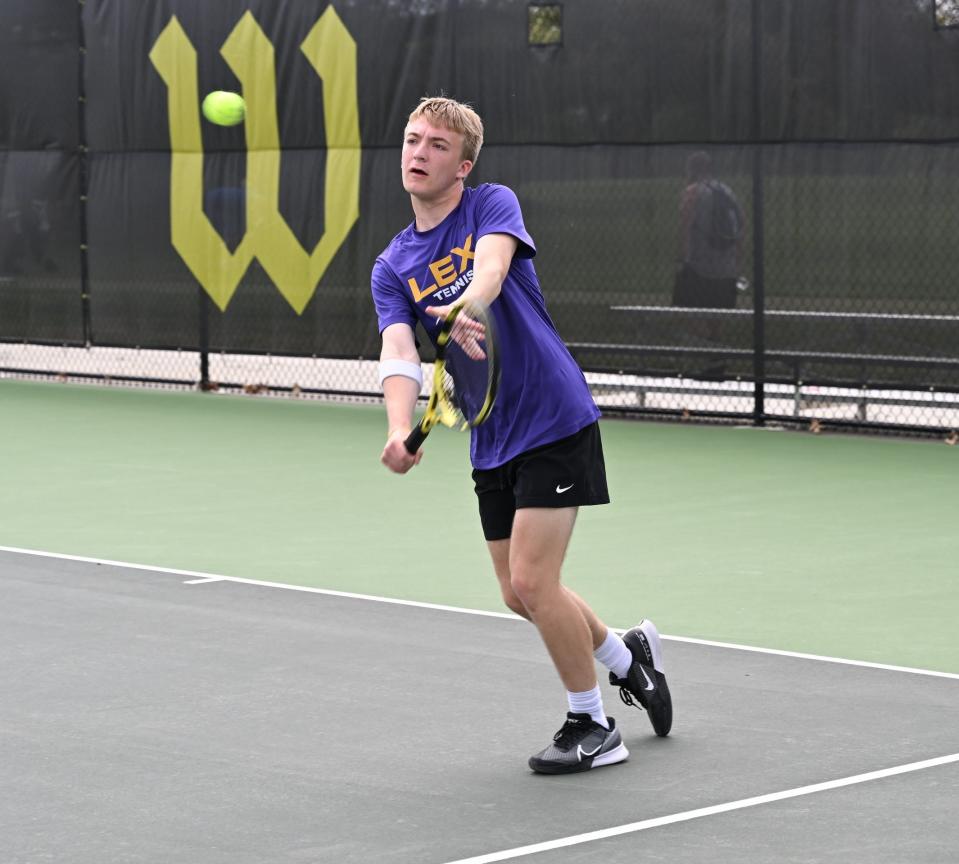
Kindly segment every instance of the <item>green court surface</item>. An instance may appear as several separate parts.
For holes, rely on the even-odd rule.
[[[466,437],[440,430],[430,437],[422,464],[406,477],[393,476],[378,462],[385,426],[381,407],[265,398],[0,381],[3,445],[0,449],[0,545],[491,610],[503,610],[485,552],[469,478]],[[955,629],[959,593],[959,450],[941,442],[608,420],[602,426],[613,505],[583,510],[566,563],[566,578],[612,627],[627,627],[646,615],[668,634],[958,673],[959,647]]]

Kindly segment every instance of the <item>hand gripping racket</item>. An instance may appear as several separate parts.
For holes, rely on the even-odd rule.
[[[405,440],[406,449],[411,454],[416,453],[434,426],[440,423],[451,428],[462,430],[479,425],[489,417],[495,400],[499,379],[500,369],[492,320],[486,309],[474,302],[454,307],[446,317],[438,334],[431,393],[423,417]]]

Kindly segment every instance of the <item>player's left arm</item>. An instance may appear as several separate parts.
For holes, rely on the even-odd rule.
[[[445,318],[451,307],[465,303],[476,303],[486,309],[499,295],[517,249],[519,241],[513,235],[502,233],[491,233],[481,237],[477,243],[473,265],[473,278],[469,287],[457,299],[453,304],[427,307],[426,313],[437,318]]]

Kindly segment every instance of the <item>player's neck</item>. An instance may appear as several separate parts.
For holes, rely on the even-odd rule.
[[[427,231],[439,225],[459,204],[464,191],[463,183],[457,183],[434,198],[424,199],[411,194],[411,202],[414,213],[416,231]]]

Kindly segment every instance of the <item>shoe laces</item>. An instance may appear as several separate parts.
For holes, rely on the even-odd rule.
[[[643,706],[634,700],[631,693],[624,687],[620,687],[619,692],[620,699],[626,706],[635,707],[641,710],[644,710]]]
[[[587,724],[582,721],[574,719],[567,719],[563,726],[557,731],[553,737],[557,747],[563,750],[568,749],[578,742],[588,730]]]

